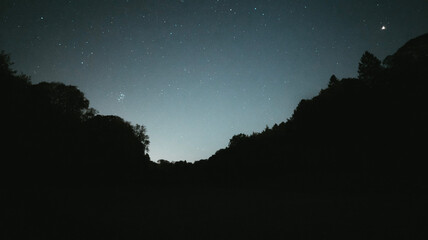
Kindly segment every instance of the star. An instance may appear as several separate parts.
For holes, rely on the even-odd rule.
[[[386,26],[383,25],[381,28],[382,32],[384,30],[386,30]]]
[[[117,99],[118,102],[123,102],[123,101],[125,98],[125,94],[124,93],[120,93]]]

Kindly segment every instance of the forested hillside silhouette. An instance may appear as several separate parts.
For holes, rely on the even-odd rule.
[[[428,33],[409,41],[395,53],[381,61],[370,52],[365,52],[360,59],[357,78],[338,78],[332,75],[327,86],[315,97],[301,101],[290,118],[259,133],[234,135],[230,140],[228,147],[218,150],[211,158],[191,163],[187,162],[151,161],[148,153],[149,139],[144,126],[131,124],[117,116],[103,116],[89,106],[89,101],[77,87],[55,82],[31,83],[30,78],[13,70],[10,56],[2,51],[0,55],[0,77],[4,96],[1,102],[3,120],[1,173],[4,204],[1,224],[4,239],[128,239],[133,238],[158,239],[318,239],[426,239],[427,214],[426,207],[428,183],[426,158],[428,110],[426,96],[428,88]]]
[[[215,184],[255,185],[278,184],[297,191],[417,191],[428,188],[428,179],[425,173],[426,165],[426,141],[423,140],[427,133],[428,108],[426,106],[426,99],[428,72],[428,35],[423,35],[408,42],[394,54],[388,57],[382,62],[368,51],[362,55],[358,68],[358,77],[339,79],[333,74],[326,88],[313,98],[301,100],[290,119],[258,133],[249,135],[239,134],[232,137],[227,148],[219,150],[207,160],[193,163],[194,174]],[[163,162],[160,165],[183,172],[182,177],[187,178],[192,174],[181,166],[186,162],[170,163]],[[196,176],[197,181],[202,180]]]
[[[3,129],[3,157],[1,169],[7,186],[32,187],[36,185],[46,186],[51,185],[68,185],[73,186],[113,184],[123,184],[140,177],[145,165],[149,164],[148,148],[149,140],[144,126],[138,125],[133,125],[117,116],[108,116],[98,115],[95,109],[89,108],[89,101],[77,87],[55,82],[43,82],[36,84],[32,84],[29,77],[12,70],[10,56],[2,52],[0,56],[1,66],[1,80],[5,100],[1,102],[4,122]]]

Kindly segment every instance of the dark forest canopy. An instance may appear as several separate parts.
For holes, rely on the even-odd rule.
[[[29,77],[12,70],[10,56],[1,52],[1,79],[6,95],[2,105],[6,121],[5,148],[4,156],[11,156],[2,162],[2,169],[7,169],[6,175],[17,182],[24,183],[33,178],[31,185],[40,182],[62,184],[120,184],[151,179],[155,182],[175,184],[241,184],[273,182],[283,184],[294,189],[321,188],[342,189],[366,189],[371,188],[398,189],[426,187],[427,182],[421,169],[424,164],[420,159],[424,143],[418,140],[427,134],[427,112],[425,95],[427,88],[427,34],[409,42],[382,62],[368,51],[363,54],[358,67],[358,78],[338,78],[332,74],[327,88],[322,90],[314,98],[301,101],[290,119],[265,130],[251,135],[239,134],[232,137],[227,148],[218,151],[208,159],[190,163],[185,161],[173,162],[162,160],[155,164],[151,162],[148,153],[149,142],[145,127],[141,125],[134,126],[117,116],[98,115],[96,110],[89,107],[89,101],[77,87],[56,82],[32,84]]]
[[[366,52],[362,55],[358,68],[358,78],[337,79],[334,75],[330,78],[329,86],[313,98],[301,101],[288,121],[266,128],[263,132],[250,135],[239,134],[232,137],[227,148],[220,150],[207,161],[200,163],[217,169],[228,177],[245,181],[249,179],[263,182],[267,178],[279,178],[288,183],[294,182],[296,188],[366,189],[401,189],[426,188],[428,182],[422,169],[426,167],[424,150],[426,144],[420,141],[427,133],[428,108],[426,106],[426,98],[428,74],[428,35],[426,34],[408,42],[394,54],[385,59],[384,64],[371,53]]]
[[[191,182],[192,177],[209,179],[214,182],[241,185],[275,183],[285,184],[289,189],[322,189],[354,191],[367,191],[383,189],[382,191],[419,189],[428,187],[428,180],[423,170],[427,164],[422,160],[426,154],[424,150],[426,143],[421,141],[427,133],[428,111],[426,107],[428,52],[428,35],[424,35],[408,42],[394,54],[386,58],[383,63],[375,56],[369,52],[363,53],[358,68],[358,78],[347,78],[339,79],[332,74],[327,88],[320,91],[318,95],[311,99],[305,99],[300,102],[290,119],[258,133],[249,135],[239,134],[232,137],[227,148],[219,150],[207,160],[198,161],[193,164],[183,162],[169,163],[163,160],[160,165],[181,176],[173,178],[173,182],[181,178]]]
[[[133,125],[117,116],[105,116],[97,114],[96,110],[89,107],[89,101],[77,87],[55,82],[43,82],[36,84],[32,84],[29,77],[23,74],[19,75],[11,69],[12,63],[8,54],[1,52],[0,56],[1,66],[1,81],[6,99],[2,102],[3,115],[6,121],[3,146],[5,150],[3,154],[2,169],[8,169],[4,176],[13,183],[28,184],[66,184],[85,184],[98,181],[103,182],[120,183],[129,178],[138,178],[143,165],[147,165],[149,161],[148,151],[149,141],[145,127],[141,125]]]

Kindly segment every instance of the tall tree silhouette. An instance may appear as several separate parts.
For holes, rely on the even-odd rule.
[[[146,154],[149,150],[149,143],[150,145],[149,137],[146,133],[146,129],[143,125],[135,124],[137,125],[133,126],[133,130],[136,137],[141,143],[144,147],[145,152]]]
[[[6,52],[2,50],[0,53],[0,72],[2,77],[5,76],[10,75],[8,76],[15,75],[17,71],[11,69],[11,67],[14,63],[11,61],[10,54],[4,53]]]
[[[358,78],[368,83],[369,82],[374,79],[377,78],[382,71],[381,61],[375,56],[371,53],[367,51],[362,55],[358,67]]]
[[[329,89],[330,88],[336,85],[336,83],[337,85],[339,81],[338,78],[334,75],[333,74],[330,78],[328,85]]]

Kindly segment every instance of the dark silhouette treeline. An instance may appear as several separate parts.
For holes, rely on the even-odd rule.
[[[207,160],[202,160],[192,164],[184,162],[170,163],[161,160],[160,166],[177,174],[182,171],[181,177],[172,177],[172,182],[186,178],[188,182],[205,180],[212,184],[246,186],[279,184],[290,190],[303,191],[419,191],[428,188],[428,179],[426,173],[426,142],[428,111],[426,100],[428,73],[428,36],[424,35],[409,42],[382,62],[369,52],[365,52],[361,58],[358,68],[358,78],[350,78],[338,79],[334,74],[330,79],[328,86],[312,99],[301,101],[290,119],[265,130],[251,135],[239,134],[232,137],[227,148],[219,150]]]
[[[3,126],[3,158],[1,167],[4,172],[2,174],[9,186],[27,187],[56,185],[63,186],[76,186],[112,184],[123,184],[140,177],[150,159],[147,153],[149,141],[144,126],[133,125],[116,116],[106,116],[98,115],[95,109],[89,108],[89,102],[77,87],[55,82],[43,82],[36,84],[31,84],[28,76],[16,74],[12,69],[9,55],[1,52],[1,80],[4,98],[1,103],[5,122]]]
[[[0,56],[0,77],[4,96],[1,102],[3,120],[1,165],[3,210],[1,225],[3,239],[125,239],[134,238],[157,239],[339,239],[426,239],[428,222],[426,203],[428,199],[427,154],[428,112],[426,96],[428,88],[428,33],[409,41],[394,54],[381,61],[368,51],[363,54],[358,67],[358,78],[340,78],[333,75],[326,88],[313,98],[302,100],[289,120],[250,135],[240,134],[231,137],[228,147],[219,150],[208,159],[190,163],[185,161],[171,162],[160,160],[154,164],[148,154],[149,139],[144,126],[131,124],[117,116],[102,116],[89,106],[89,102],[77,87],[55,82],[32,84],[29,77],[12,70],[10,56],[2,52]]]

